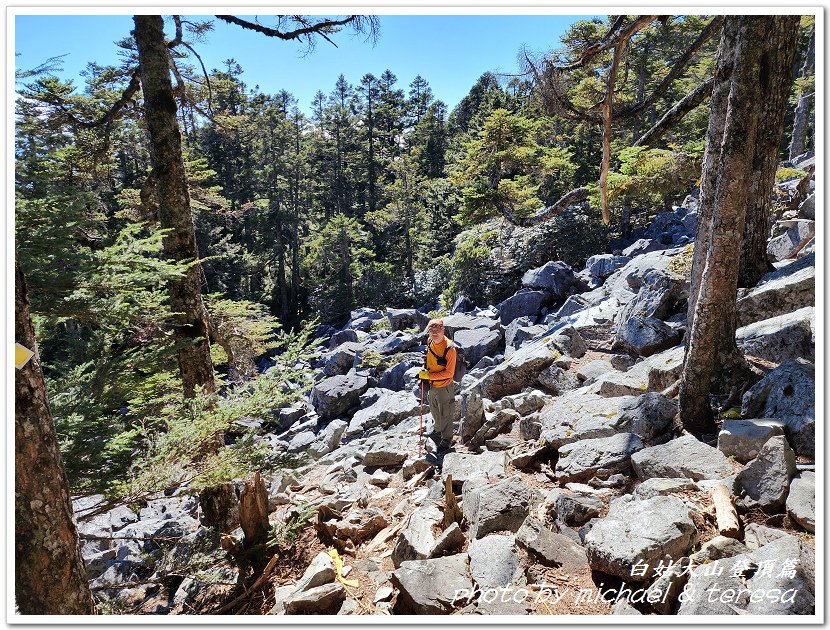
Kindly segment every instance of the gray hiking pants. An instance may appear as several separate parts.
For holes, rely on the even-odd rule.
[[[445,387],[431,387],[429,391],[428,398],[430,410],[434,421],[434,430],[440,434],[442,439],[447,442],[451,442],[453,435],[453,421],[455,413],[455,397],[457,386],[453,381]]]

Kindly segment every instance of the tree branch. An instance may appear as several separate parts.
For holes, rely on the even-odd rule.
[[[617,18],[601,41],[587,47],[582,56],[578,61],[562,66],[552,66],[553,69],[560,71],[568,71],[580,68],[588,61],[602,52],[619,46],[621,42],[627,41],[638,31],[651,22],[661,17],[653,14],[653,16],[641,16],[628,25],[625,29],[614,35],[620,28],[624,19],[627,16],[620,16]]]
[[[551,205],[544,208],[534,215],[529,217],[516,217],[513,207],[504,207],[500,208],[502,215],[511,223],[520,227],[529,227],[537,225],[546,221],[559,214],[567,208],[572,205],[586,200],[590,192],[587,187],[581,187],[572,190],[565,194],[558,200]]]
[[[275,37],[284,40],[292,40],[300,38],[305,35],[316,34],[314,33],[323,34],[336,32],[343,26],[357,20],[360,16],[356,15],[352,15],[340,20],[323,20],[319,22],[311,24],[306,23],[304,27],[290,31],[282,31],[264,26],[250,21],[241,19],[235,16],[225,15],[216,15],[217,18],[226,22],[240,26],[246,29],[255,31],[270,37]],[[300,23],[303,23],[302,16],[298,16]]]
[[[646,146],[650,145],[659,139],[672,127],[683,118],[686,114],[694,109],[710,96],[714,85],[714,76],[707,81],[700,85],[678,102],[670,109],[663,116],[654,126],[643,134],[632,146]]]

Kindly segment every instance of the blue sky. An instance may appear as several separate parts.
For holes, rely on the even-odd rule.
[[[353,84],[357,84],[364,74],[370,72],[378,76],[388,67],[398,78],[397,87],[405,90],[418,73],[428,81],[435,97],[454,107],[483,72],[490,71],[512,74],[519,71],[517,56],[522,46],[539,53],[560,46],[560,37],[571,23],[586,16],[542,15],[411,15],[382,15],[380,19],[380,37],[374,47],[362,37],[344,31],[333,37],[337,47],[321,40],[310,54],[298,43],[281,41],[214,20],[215,28],[197,48],[208,69],[223,68],[223,61],[232,57],[242,66],[244,82],[272,94],[284,88],[298,97],[301,110],[308,112],[313,95],[319,90],[330,93],[340,72]],[[17,68],[33,68],[50,57],[65,54],[62,77],[77,79],[88,62],[95,61],[103,65],[119,63],[118,48],[112,43],[128,36],[133,24],[131,15],[16,15],[15,20],[15,47]],[[169,36],[173,31],[169,20],[165,26]],[[259,20],[266,25],[273,24],[262,15]]]

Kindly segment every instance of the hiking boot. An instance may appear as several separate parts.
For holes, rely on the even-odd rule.
[[[437,441],[437,453],[444,454],[454,450],[452,440],[442,440]]]

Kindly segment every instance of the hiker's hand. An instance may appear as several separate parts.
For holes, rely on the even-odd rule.
[[[430,373],[427,369],[423,369],[419,372],[418,377],[419,379],[428,381]]]

